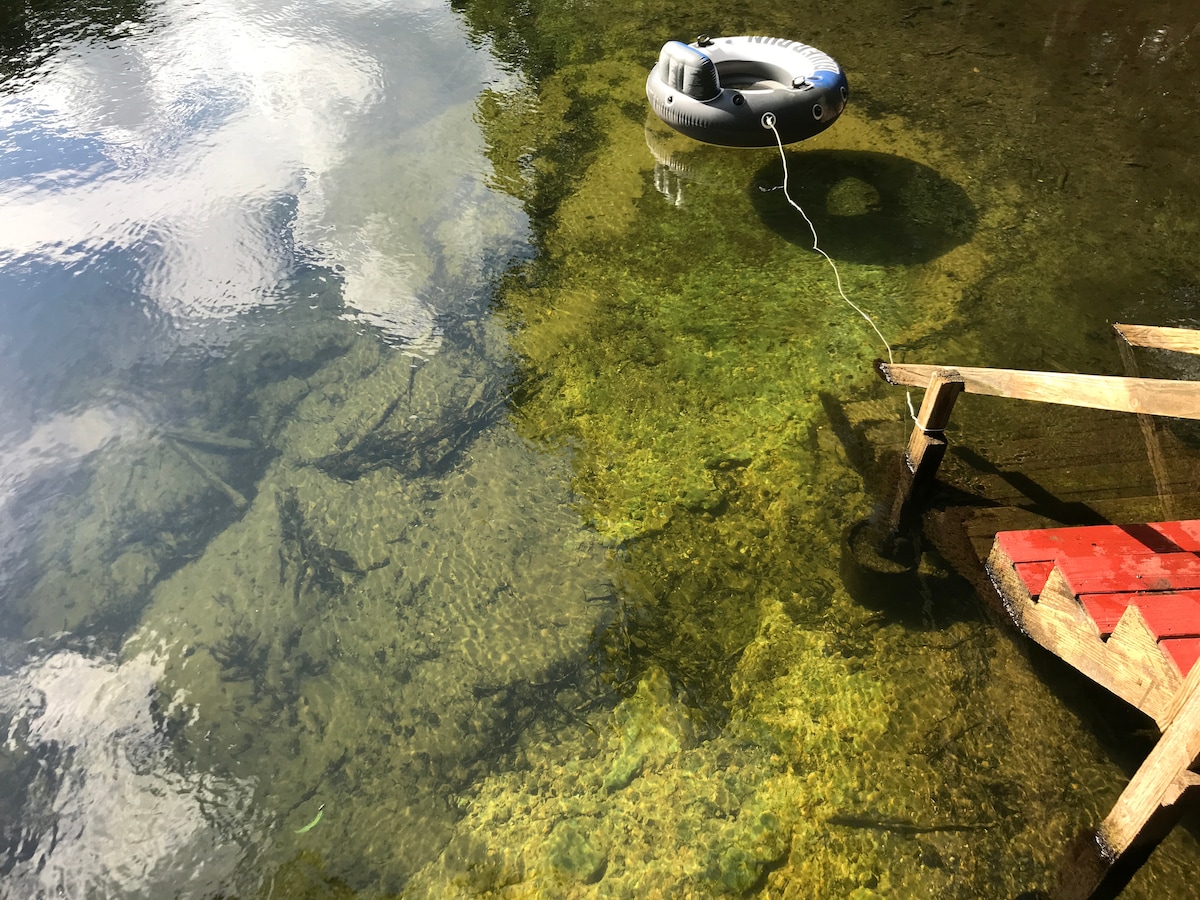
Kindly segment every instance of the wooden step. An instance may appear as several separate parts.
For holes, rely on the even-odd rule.
[[[1013,620],[1028,636],[1161,723],[1168,721],[1177,692],[1200,655],[1200,519],[1120,526],[1106,525],[997,533],[987,564],[989,574]]]

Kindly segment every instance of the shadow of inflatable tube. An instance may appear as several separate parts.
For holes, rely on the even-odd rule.
[[[790,194],[814,222],[821,248],[835,259],[863,264],[904,265],[929,262],[972,238],[978,222],[977,210],[963,189],[928,166],[893,155],[871,151],[817,150],[787,153]],[[812,233],[803,218],[789,205],[780,189],[784,175],[778,157],[759,171],[751,188],[751,200],[763,223],[786,240],[809,249],[812,245]]]

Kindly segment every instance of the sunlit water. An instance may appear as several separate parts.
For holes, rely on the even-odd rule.
[[[449,896],[505,891],[522,896],[1007,896],[1044,883],[1062,840],[1104,811],[1122,785],[1122,767],[976,607],[970,591],[935,559],[910,580],[850,590],[839,561],[844,534],[881,502],[828,425],[831,404],[881,403],[903,441],[903,401],[871,383],[868,363],[887,349],[839,296],[805,225],[783,201],[777,153],[735,154],[686,142],[646,119],[641,80],[661,41],[714,27],[706,11],[493,3],[130,4],[5,11],[0,106],[0,897]],[[823,45],[850,70],[852,109],[821,141],[789,150],[792,195],[809,209],[848,292],[912,360],[1089,369],[1116,364],[1104,330],[1112,318],[1195,324],[1194,17],[1152,7],[1131,20],[1086,2],[980,9],[948,3],[900,10],[846,5],[813,24],[784,9],[711,11],[729,31],[783,33]],[[1178,834],[1134,891],[1183,897],[1196,843]],[[961,414],[986,440],[990,423]]]

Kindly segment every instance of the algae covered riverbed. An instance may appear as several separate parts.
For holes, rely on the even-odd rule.
[[[5,33],[3,191],[13,216],[0,225],[6,338],[3,471],[0,865],[13,896],[455,897],[1007,897],[1046,886],[1063,843],[1108,809],[1145,744],[1128,717],[1106,730],[1079,711],[1093,696],[986,617],[972,591],[932,552],[908,578],[852,593],[842,560],[847,533],[885,502],[877,476],[832,427],[837,408],[871,403],[904,442],[905,398],[870,374],[873,358],[1119,372],[1109,320],[1194,325],[1195,111],[1197,21],[1164,2],[1129,12],[1090,3],[834,5],[817,20],[793,8],[456,2],[441,4],[308,4],[282,9],[151,4],[82,12],[68,6],[19,15]],[[817,44],[848,70],[852,103],[832,130],[786,151],[791,195],[807,210],[846,291],[891,345],[839,297],[833,272],[783,195],[780,153],[704,147],[666,130],[648,114],[643,81],[663,41],[703,33],[773,33]],[[1183,827],[1132,883],[1128,896],[1188,896],[1199,848]],[[995,423],[964,410],[960,442],[1005,440]]]

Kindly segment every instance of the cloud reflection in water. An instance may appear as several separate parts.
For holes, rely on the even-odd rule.
[[[230,879],[242,857],[244,841],[230,841],[229,836],[245,830],[251,786],[200,774],[186,775],[171,769],[166,739],[156,727],[150,706],[162,668],[146,654],[115,664],[65,650],[0,677],[0,720],[9,725],[2,739],[15,758],[35,756],[40,762],[23,798],[7,798],[19,807],[20,835],[5,835],[7,847],[0,847],[0,861],[5,867],[5,896],[117,896],[131,898],[161,896],[208,896]]]
[[[427,234],[442,216],[461,214],[463,204],[493,204],[511,239],[523,240],[525,223],[515,208],[486,191],[481,139],[470,115],[480,85],[501,76],[487,55],[470,47],[448,10],[410,5],[401,10],[365,4],[262,10],[236,5],[171,3],[156,7],[148,24],[130,24],[119,41],[76,43],[0,96],[0,145],[9,161],[0,165],[0,267],[7,263],[84,266],[96,252],[122,248],[141,259],[140,283],[128,285],[185,330],[286,300],[286,281],[300,245],[306,254],[342,271],[351,314],[361,314],[396,340],[430,344],[435,312],[419,299],[432,269],[410,261],[428,253]],[[408,185],[384,184],[384,201],[403,187],[424,199],[409,210],[383,206],[351,162],[362,154],[425,156],[437,165],[412,165],[418,178]],[[481,236],[486,242],[497,235],[494,223]],[[404,170],[385,173],[403,181]]]

